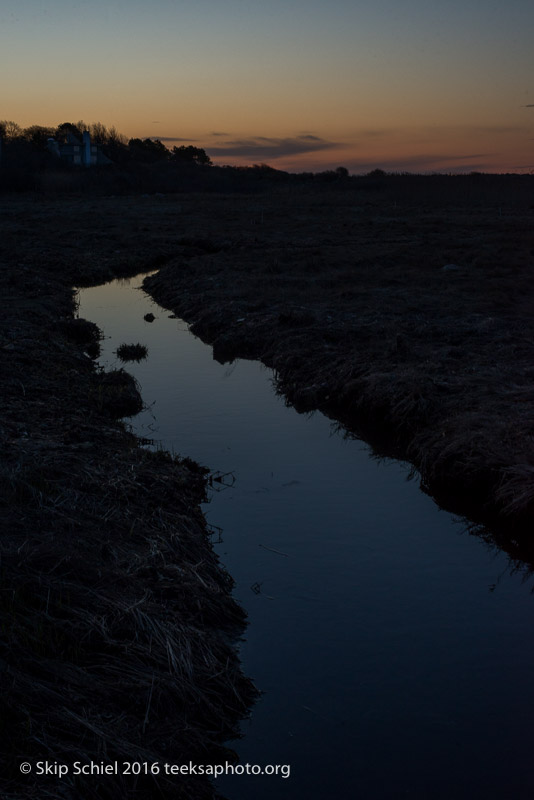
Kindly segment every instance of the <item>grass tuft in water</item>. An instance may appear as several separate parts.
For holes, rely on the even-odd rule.
[[[122,343],[115,352],[118,358],[123,362],[130,361],[136,361],[138,362],[144,359],[148,356],[148,348],[140,343],[130,344]]]

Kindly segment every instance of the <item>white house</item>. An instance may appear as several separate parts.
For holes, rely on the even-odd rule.
[[[92,166],[112,163],[110,159],[103,153],[100,145],[92,143],[89,131],[83,131],[83,143],[73,134],[69,132],[65,143],[59,143],[54,138],[49,138],[47,144],[47,149],[62,160],[73,165],[86,166]]]

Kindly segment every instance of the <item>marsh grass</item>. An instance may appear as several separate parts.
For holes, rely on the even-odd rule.
[[[190,323],[193,332],[213,344],[215,358],[224,361],[240,356],[260,359],[276,370],[276,389],[304,413],[318,407],[385,450],[410,460],[420,473],[423,486],[447,506],[509,527],[529,529],[534,518],[534,449],[532,444],[534,335],[531,310],[534,304],[532,217],[534,181],[519,180],[523,193],[514,204],[504,191],[501,205],[495,205],[501,190],[512,183],[488,176],[472,176],[472,180],[376,177],[381,188],[374,198],[326,192],[321,205],[315,205],[320,195],[273,194],[265,204],[265,223],[260,233],[241,240],[236,248],[205,256],[177,256],[143,284],[156,300]],[[468,186],[477,191],[469,196],[462,191]],[[441,203],[438,188],[446,190]]]
[[[4,302],[0,325],[0,386],[2,393],[0,495],[2,527],[0,542],[0,728],[5,768],[0,776],[0,795],[7,800],[138,800],[215,797],[214,788],[199,778],[168,785],[161,778],[132,786],[119,777],[59,783],[20,775],[22,760],[211,761],[229,756],[221,744],[232,736],[257,692],[240,670],[233,641],[244,630],[244,613],[230,597],[231,583],[209,545],[210,533],[199,510],[207,476],[193,463],[143,448],[114,418],[124,413],[123,398],[142,404],[134,379],[122,370],[106,378],[85,355],[95,335],[86,324],[73,324],[74,286],[88,285],[169,265],[145,284],[161,303],[192,323],[192,330],[214,344],[214,355],[224,361],[245,354],[276,368],[276,388],[303,412],[319,407],[388,454],[409,458],[419,471],[423,487],[444,499],[470,499],[472,514],[505,521],[502,535],[475,530],[517,558],[534,565],[534,548],[519,547],[518,523],[530,533],[534,513],[533,396],[534,359],[532,214],[534,179],[499,176],[386,178],[376,175],[345,182],[339,191],[312,182],[263,193],[261,224],[251,223],[250,196],[204,194],[152,197],[102,197],[6,197],[0,210],[0,286]]]
[[[115,352],[119,359],[124,362],[140,362],[148,357],[148,349],[146,346],[139,343],[133,344],[128,344],[124,343],[119,346]]]
[[[10,238],[12,210],[2,219],[4,254],[24,247],[29,265],[21,269],[10,256],[0,272],[0,287],[6,302],[0,322],[0,387],[2,394],[0,486],[0,668],[0,796],[6,799],[121,800],[163,798],[213,798],[216,792],[206,778],[183,777],[178,781],[161,775],[132,778],[108,775],[89,778],[20,776],[21,761],[96,762],[130,761],[214,763],[235,758],[223,743],[238,735],[237,726],[258,693],[241,670],[234,643],[245,626],[245,614],[231,597],[232,581],[215,556],[200,505],[206,494],[207,471],[191,461],[143,448],[117,419],[143,406],[134,378],[122,369],[103,373],[86,354],[87,345],[100,337],[95,325],[72,319],[75,295],[56,263],[58,250],[42,251],[47,228],[31,227],[36,238]],[[95,274],[100,277],[100,264],[95,259]]]

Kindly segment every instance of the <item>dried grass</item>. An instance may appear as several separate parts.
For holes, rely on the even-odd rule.
[[[437,196],[427,205],[417,200],[433,181],[406,181],[420,193],[408,198],[400,180],[388,182],[388,192],[396,185],[400,192],[395,204],[384,197],[365,204],[334,193],[318,208],[311,197],[273,195],[265,201],[265,219],[274,221],[233,249],[206,256],[179,253],[157,274],[146,279],[145,286],[157,301],[191,323],[193,332],[213,344],[215,357],[222,361],[240,356],[258,358],[275,369],[275,388],[302,412],[319,407],[387,452],[410,459],[420,472],[423,485],[447,506],[513,529],[531,527],[534,509],[533,448],[534,391],[532,387],[534,349],[531,211],[517,206],[497,215],[490,202],[467,206],[464,198],[455,206],[450,195],[440,208]],[[488,198],[500,183],[487,177]],[[459,266],[457,270],[443,270],[449,263]]]
[[[95,339],[92,327],[69,321],[74,295],[61,279],[31,266],[23,275],[4,261],[0,275],[4,295],[10,298],[0,322],[0,381],[3,397],[0,476],[1,535],[0,540],[0,684],[0,734],[2,767],[0,795],[11,800],[55,799],[212,798],[216,792],[206,779],[153,777],[129,779],[120,776],[48,778],[20,775],[21,761],[80,761],[215,762],[234,757],[222,744],[237,734],[237,726],[257,694],[252,684],[243,676],[233,642],[245,626],[245,614],[231,597],[232,580],[217,561],[199,505],[205,494],[207,472],[190,461],[143,449],[114,418],[129,413],[142,402],[134,380],[122,370],[106,373],[96,370],[85,352],[88,341]]]

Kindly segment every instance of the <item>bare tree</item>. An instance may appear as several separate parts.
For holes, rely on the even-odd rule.
[[[22,135],[22,130],[21,126],[17,123],[11,120],[0,120],[0,135],[7,139],[13,139],[18,137]]]
[[[55,129],[51,127],[46,127],[38,125],[33,125],[24,129],[22,134],[25,139],[35,145],[43,147],[49,138],[53,138],[55,133]]]

